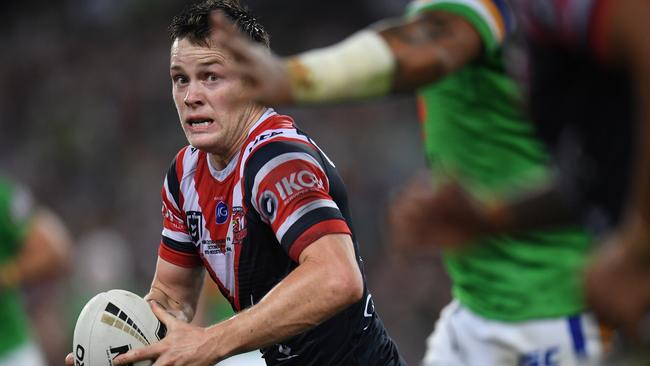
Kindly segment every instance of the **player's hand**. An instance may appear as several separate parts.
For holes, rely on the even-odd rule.
[[[219,361],[219,356],[212,355],[216,345],[208,340],[205,328],[198,327],[177,319],[162,308],[154,301],[150,301],[151,307],[154,313],[167,327],[167,335],[160,341],[145,347],[132,350],[115,358],[113,362],[113,366],[126,365],[145,360],[154,360],[153,366],[211,366]]]
[[[69,353],[65,358],[65,365],[68,366],[74,366],[74,357],[72,353]]]
[[[586,277],[586,288],[587,302],[599,318],[608,325],[620,329],[628,339],[634,342],[639,341],[641,320],[650,309],[650,264],[648,259],[633,252],[628,245],[625,245],[625,235],[619,234],[614,234],[606,240],[602,247],[596,254],[594,262],[588,267]]]
[[[408,184],[391,210],[391,218],[393,237],[396,244],[406,246],[419,243],[426,246],[434,245],[446,247],[452,247],[467,243],[479,236],[490,232],[490,228],[487,208],[469,195],[458,183],[449,183],[435,190],[430,181],[419,179]]]
[[[265,105],[274,105],[287,104],[293,101],[290,79],[287,66],[284,60],[274,55],[269,49],[252,41],[242,34],[222,12],[214,12],[211,16],[211,24],[212,28],[211,41],[219,48],[223,49],[232,56],[235,62],[231,62],[224,65],[223,74],[227,77],[241,78],[244,82],[244,92],[240,95],[232,98],[238,98],[242,101],[253,100]]]

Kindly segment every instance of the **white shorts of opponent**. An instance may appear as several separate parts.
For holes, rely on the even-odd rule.
[[[490,320],[477,315],[455,300],[443,309],[434,331],[427,339],[427,349],[422,365],[427,366],[576,366],[597,365],[602,358],[603,350],[599,326],[591,315],[585,314],[562,318],[557,318],[511,323]]]
[[[46,364],[42,355],[38,347],[33,342],[29,342],[16,349],[0,357],[0,366],[16,366],[20,365],[39,366],[45,366]]]

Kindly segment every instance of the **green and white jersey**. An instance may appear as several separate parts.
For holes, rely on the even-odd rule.
[[[525,117],[521,95],[516,84],[506,73],[502,58],[502,44],[511,28],[511,16],[504,0],[420,0],[412,3],[409,9],[409,16],[428,11],[441,11],[461,16],[474,26],[483,41],[483,53],[480,58],[437,83],[419,89],[418,100],[424,130],[426,154],[434,175],[434,180],[440,181],[452,176],[459,180],[476,196],[487,201],[492,198],[507,195],[548,179],[548,158],[542,143],[535,138],[532,124]],[[584,310],[579,272],[583,265],[590,246],[590,239],[584,232],[576,230],[558,231],[530,232],[519,235],[484,238],[468,248],[445,251],[445,263],[453,283],[453,295],[464,305],[481,316],[491,319],[505,321],[519,321],[576,314]]]
[[[27,231],[32,212],[32,200],[30,195],[27,191],[4,180],[0,179],[0,267],[18,255]],[[0,357],[21,345],[28,340],[28,323],[19,291],[18,289],[0,289]]]

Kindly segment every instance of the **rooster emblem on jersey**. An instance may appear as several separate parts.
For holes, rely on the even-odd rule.
[[[233,239],[232,243],[235,245],[239,244],[243,241],[247,234],[247,230],[245,224],[245,213],[243,207],[233,207],[232,212],[232,218],[231,223],[232,227]]]

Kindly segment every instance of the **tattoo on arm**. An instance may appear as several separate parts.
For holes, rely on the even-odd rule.
[[[438,13],[424,14],[419,20],[397,27],[387,29],[384,33],[387,39],[394,39],[410,46],[421,46],[433,42],[439,41],[440,39],[452,37],[454,33],[453,27],[451,27],[451,20],[448,15]]]
[[[434,82],[469,63],[481,54],[483,45],[482,40],[474,26],[460,16],[445,12],[434,11],[424,13],[413,19],[399,21],[382,29],[378,32],[388,44],[397,61],[397,66],[393,83],[394,91],[408,91]]]

